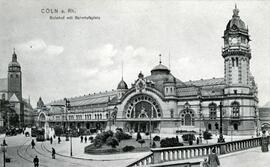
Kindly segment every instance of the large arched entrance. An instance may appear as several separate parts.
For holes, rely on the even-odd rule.
[[[141,94],[134,96],[126,103],[125,108],[124,117],[125,117],[127,121],[126,122],[125,128],[127,131],[142,132],[147,132],[152,131],[150,132],[158,131],[159,127],[159,120],[162,116],[162,114],[160,106],[156,100],[152,97],[148,95],[144,94]]]

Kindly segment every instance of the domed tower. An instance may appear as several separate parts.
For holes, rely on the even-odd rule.
[[[126,83],[123,79],[123,76],[117,87],[117,91],[118,99],[122,99],[121,98],[128,89],[128,87]]]
[[[248,28],[246,27],[244,22],[240,19],[239,15],[239,10],[236,5],[234,10],[233,8],[233,12],[232,19],[228,23],[224,32],[224,37],[223,35],[224,42],[224,46],[222,50],[222,55],[224,59],[224,75],[225,81],[228,86],[225,90],[225,94],[249,94],[250,89],[249,88],[251,75],[250,74],[250,65],[251,53],[249,44],[250,40],[248,32]]]
[[[22,99],[22,76],[21,67],[17,60],[17,56],[14,48],[14,51],[12,57],[12,61],[9,63],[8,68],[8,95],[9,99],[13,94],[15,94],[20,102]]]
[[[162,81],[163,86],[164,90],[163,91],[165,96],[176,96],[176,78],[172,75],[171,75],[170,71],[166,66],[162,64],[161,59],[161,55],[158,56],[160,56],[160,60],[158,65],[154,67],[151,71],[151,77],[156,80]]]

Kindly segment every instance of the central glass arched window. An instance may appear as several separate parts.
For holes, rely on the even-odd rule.
[[[160,118],[161,116],[161,110],[159,105],[155,99],[148,95],[142,94],[141,94],[133,97],[129,100],[126,106],[126,110],[125,114],[126,118]]]

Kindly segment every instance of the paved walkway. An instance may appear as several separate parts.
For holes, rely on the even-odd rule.
[[[87,143],[83,142],[83,143],[80,142],[80,138],[72,138],[72,153],[74,158],[87,159],[91,160],[108,161],[124,161],[129,163],[134,161],[135,160],[145,156],[146,155],[150,153],[148,152],[128,153],[123,153],[107,155],[101,155],[85,154],[84,151],[84,147],[85,147],[91,143],[88,140]],[[70,156],[70,141],[65,141],[65,137],[61,137],[61,143],[59,144],[57,143],[57,139],[58,138],[54,139],[52,146],[49,141],[47,141],[43,142],[43,144],[49,151],[53,147],[55,148],[57,153],[66,156]]]

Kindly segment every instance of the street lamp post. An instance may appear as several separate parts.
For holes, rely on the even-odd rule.
[[[70,156],[73,156],[72,151],[72,133],[70,133]],[[71,131],[70,130],[70,132],[71,132]]]
[[[150,143],[150,149],[152,147],[152,143],[151,132],[151,120],[152,114],[153,112],[152,111],[153,107],[150,112],[151,112],[149,119],[149,129]]]
[[[225,142],[224,138],[223,137],[223,133],[222,131],[223,125],[222,126],[223,121],[222,123],[223,119],[222,121],[223,117],[222,119],[223,113],[222,109],[223,107],[222,101],[221,101],[219,106],[220,110],[220,127],[219,132],[220,134],[218,139],[218,143],[222,143]]]
[[[7,143],[6,145],[5,140],[3,140],[3,144],[1,144],[1,150],[3,153],[3,167],[5,167],[6,159],[5,154],[7,151]]]
[[[200,118],[199,122],[200,120],[199,133],[199,142],[201,145],[202,141],[202,136],[201,125],[202,111],[202,106],[201,102],[202,104],[202,99],[200,95],[199,100],[199,120]]]

